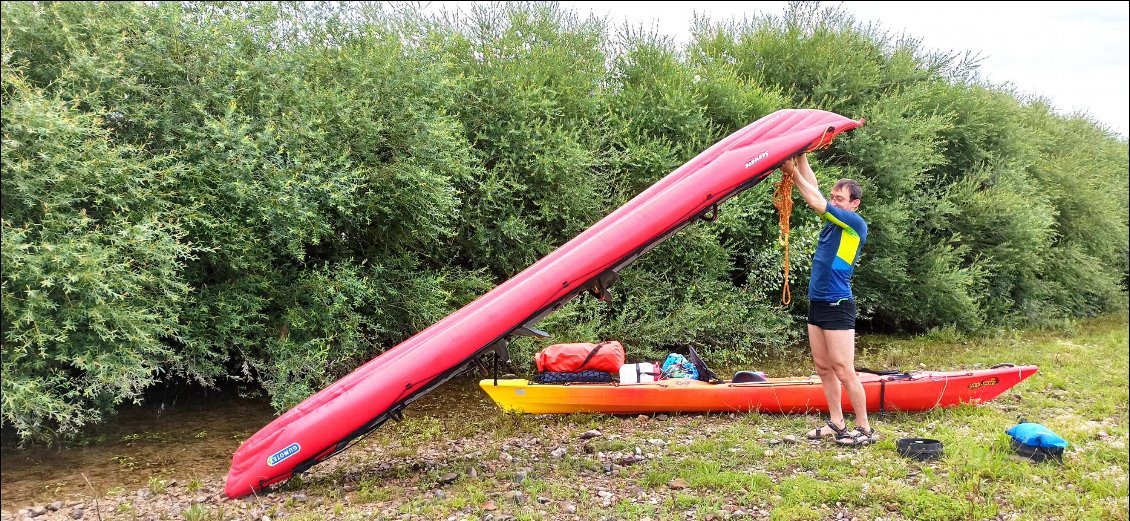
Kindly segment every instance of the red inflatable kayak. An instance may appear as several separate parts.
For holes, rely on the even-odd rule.
[[[532,327],[542,318],[585,291],[604,299],[618,272],[648,250],[691,223],[716,215],[718,204],[763,180],[788,157],[828,145],[834,137],[863,123],[821,110],[779,110],[753,123],[715,144],[567,243],[507,281],[433,325],[393,347],[280,416],[243,443],[234,454],[224,491],[231,498],[241,497],[284,480],[341,451],[352,442],[400,413],[405,406],[470,367],[478,358],[491,353],[504,357],[507,340],[516,335],[545,335]]]
[[[661,380],[653,383],[613,384],[537,384],[522,380],[482,380],[479,385],[506,411],[530,413],[564,413],[587,412],[623,414],[689,412],[734,412],[801,413],[829,410],[818,376],[797,378],[771,378],[764,382],[748,383],[725,382],[716,384],[690,379]],[[867,398],[867,410],[873,411],[920,411],[969,403],[974,404],[990,401],[1038,371],[1037,366],[1002,366],[991,369],[947,372],[920,371],[886,375],[859,373]],[[843,393],[843,411],[853,410],[847,396]]]

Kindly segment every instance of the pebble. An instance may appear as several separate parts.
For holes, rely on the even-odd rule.
[[[587,440],[593,438],[602,436],[601,430],[593,429],[580,434],[580,438],[583,440]]]
[[[630,455],[618,461],[619,464],[625,466],[635,464],[646,459],[642,457],[637,455]]]

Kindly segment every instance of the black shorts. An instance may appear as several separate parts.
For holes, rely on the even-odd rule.
[[[855,301],[846,299],[836,302],[814,301],[810,302],[807,322],[826,330],[854,330],[857,311]]]

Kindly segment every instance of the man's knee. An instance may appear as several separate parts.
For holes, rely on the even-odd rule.
[[[831,369],[841,381],[851,381],[858,378],[855,369],[851,364],[841,363],[837,363],[832,366]]]

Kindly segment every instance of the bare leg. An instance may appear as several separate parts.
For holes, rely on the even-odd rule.
[[[817,373],[820,378],[829,409],[829,416],[832,423],[838,426],[846,426],[841,403],[841,384],[834,369],[833,360],[829,353],[825,330],[812,324],[808,324],[808,332],[813,358]]]
[[[870,429],[866,407],[866,397],[865,392],[854,367],[854,330],[823,330],[827,356],[830,362],[831,368],[847,393],[855,416],[855,424],[865,429]]]

